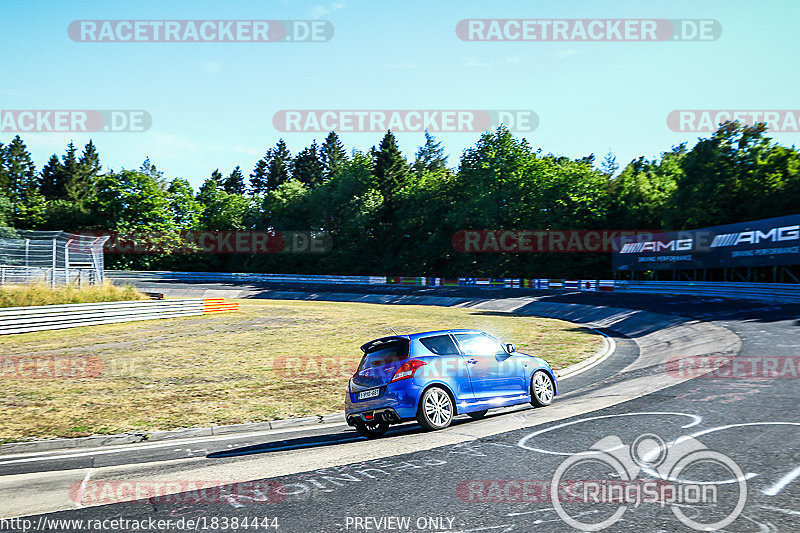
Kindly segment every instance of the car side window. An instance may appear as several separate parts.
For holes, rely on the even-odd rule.
[[[428,350],[437,355],[454,355],[459,353],[450,335],[437,335],[433,336],[421,338],[420,341]]]
[[[500,343],[482,334],[454,334],[465,355],[496,355],[505,353]]]

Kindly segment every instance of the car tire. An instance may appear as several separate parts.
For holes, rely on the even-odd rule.
[[[555,394],[555,390],[553,380],[549,374],[543,370],[538,370],[532,375],[530,388],[531,400],[531,404],[535,407],[544,407],[551,404]]]
[[[474,420],[478,420],[484,418],[488,412],[488,408],[484,410],[467,413],[468,416]]]
[[[446,390],[440,387],[435,386],[426,390],[421,396],[418,409],[417,420],[423,429],[430,431],[444,429],[450,425],[455,415],[455,407],[452,399]]]
[[[355,428],[360,435],[369,439],[379,438],[385,434],[389,426],[388,422],[382,421],[367,424],[365,423],[359,423],[355,425]]]

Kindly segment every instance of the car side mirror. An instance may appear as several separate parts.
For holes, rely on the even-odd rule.
[[[510,354],[515,352],[516,350],[515,346],[512,344],[510,343],[505,345],[506,351]]]

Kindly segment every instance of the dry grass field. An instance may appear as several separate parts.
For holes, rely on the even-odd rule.
[[[11,307],[86,303],[137,300],[147,299],[147,297],[130,286],[116,286],[108,282],[101,285],[94,285],[79,287],[73,285],[53,288],[47,285],[36,284],[32,285],[8,286],[0,288],[0,308]]]
[[[57,437],[68,437],[251,422],[331,413],[342,409],[345,386],[361,356],[359,346],[370,339],[391,334],[390,325],[400,333],[451,328],[480,328],[507,342],[515,343],[520,351],[543,357],[558,369],[594,354],[603,341],[595,332],[562,321],[484,312],[472,309],[310,301],[239,300],[241,312],[235,313],[115,324],[0,337],[0,406],[5,415],[0,422],[0,442]]]

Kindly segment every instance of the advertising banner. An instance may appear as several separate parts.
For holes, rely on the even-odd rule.
[[[657,233],[647,240],[643,240],[639,237],[620,237],[615,243],[615,249],[620,251],[612,253],[614,271],[674,270],[785,265],[800,265],[800,214],[754,221],[676,232]]]

